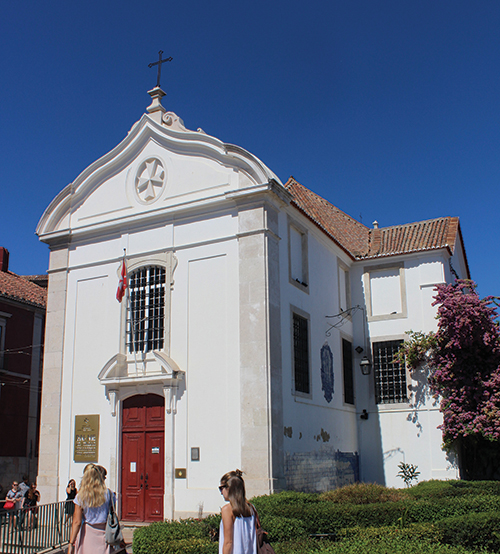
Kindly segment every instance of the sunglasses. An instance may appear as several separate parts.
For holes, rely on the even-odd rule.
[[[223,490],[229,486],[225,485],[221,485],[218,487],[220,492],[221,494]]]

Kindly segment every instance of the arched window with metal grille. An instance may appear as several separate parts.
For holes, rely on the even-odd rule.
[[[165,300],[166,272],[164,267],[158,266],[146,266],[132,272],[129,277],[129,303],[127,311],[127,349],[129,353],[140,352],[146,352],[163,349],[164,345],[165,323]]]

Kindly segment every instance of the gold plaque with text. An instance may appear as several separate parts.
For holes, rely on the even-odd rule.
[[[74,461],[87,463],[98,462],[99,432],[99,415],[76,415],[75,420],[74,451]]]

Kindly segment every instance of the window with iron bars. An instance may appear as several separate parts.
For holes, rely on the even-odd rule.
[[[165,268],[158,266],[151,266],[138,269],[129,276],[129,304],[127,314],[127,349],[129,353],[138,352],[148,352],[154,350],[160,350],[164,348],[165,316],[165,301],[166,273]]]
[[[309,394],[310,390],[309,375],[309,371],[308,320],[293,312],[293,328],[294,362],[294,379],[295,391]]]
[[[396,340],[392,341],[378,342],[373,343],[373,360],[375,383],[376,404],[397,403],[403,403],[408,401],[407,389],[406,369],[395,357],[404,340]]]

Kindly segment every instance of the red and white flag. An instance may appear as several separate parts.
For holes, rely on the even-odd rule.
[[[119,282],[116,294],[116,298],[120,304],[125,294],[125,291],[127,287],[127,271],[126,267],[125,258],[124,257],[122,264],[122,265]]]

